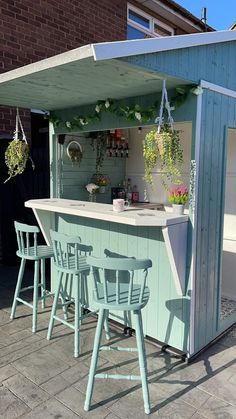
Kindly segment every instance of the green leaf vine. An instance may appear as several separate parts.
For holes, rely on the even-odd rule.
[[[103,113],[109,112],[119,117],[125,118],[128,121],[135,124],[142,124],[152,120],[156,115],[159,103],[156,101],[148,107],[144,107],[137,103],[128,106],[124,105],[120,105],[118,101],[114,99],[108,98],[104,100],[98,100],[94,106],[94,109],[90,115],[83,115],[81,114],[75,115],[69,120],[64,121],[54,113],[44,116],[52,122],[55,128],[64,128],[69,132],[77,130],[83,130],[88,125],[100,120]],[[177,86],[175,93],[170,102],[171,110],[173,110],[183,104],[191,93],[196,94],[200,94],[196,85]]]
[[[96,153],[96,165],[95,169],[97,175],[100,171],[103,165],[104,159],[106,154],[106,150],[107,132],[105,131],[101,131],[94,133],[90,133],[91,143],[91,145],[93,149]]]

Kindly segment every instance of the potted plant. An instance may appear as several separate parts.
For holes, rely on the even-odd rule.
[[[32,168],[35,169],[34,163],[30,155],[30,148],[27,142],[26,136],[23,127],[20,117],[18,108],[17,107],[16,118],[16,126],[13,137],[13,140],[9,143],[5,153],[5,163],[8,168],[8,173],[9,177],[5,180],[4,184],[11,179],[11,178],[23,173],[26,167],[28,160],[31,160]]]
[[[99,186],[99,193],[105,193],[106,191],[106,187],[110,182],[110,180],[108,176],[104,174],[98,174],[100,173],[93,175],[92,180],[94,180],[94,183]]]
[[[144,178],[148,183],[153,184],[153,179],[152,172],[158,162],[160,163],[161,181],[165,189],[169,190],[169,184],[177,184],[181,183],[180,176],[181,178],[181,173],[180,168],[183,162],[183,151],[178,130],[172,130],[170,126],[167,124],[163,126],[161,131],[155,130],[151,130],[145,137],[143,147],[143,152],[145,167],[145,171]]]
[[[30,155],[30,149],[28,143],[17,138],[14,138],[9,144],[6,150],[5,155],[5,163],[8,168],[8,173],[9,177],[3,182],[5,183],[11,179],[11,178],[21,174],[23,173],[26,167],[27,161],[30,160],[32,165],[32,168],[35,169],[35,166],[33,161]]]
[[[89,193],[89,201],[92,202],[96,202],[96,194],[99,188],[99,186],[94,183],[90,183],[86,185],[86,188]]]
[[[170,189],[168,198],[169,198],[170,203],[172,204],[174,214],[175,213],[181,215],[184,213],[184,206],[188,201],[188,190],[186,186],[182,185],[183,186],[174,187]]]

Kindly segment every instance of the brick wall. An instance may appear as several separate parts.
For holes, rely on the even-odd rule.
[[[126,24],[127,0],[4,0],[0,0],[0,72],[4,72],[66,51],[89,43],[118,40],[126,39]],[[8,133],[14,129],[15,110],[8,108],[0,107],[0,133]],[[29,111],[22,111],[24,122],[29,129]]]

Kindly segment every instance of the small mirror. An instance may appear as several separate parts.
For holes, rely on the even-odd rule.
[[[77,141],[73,140],[69,142],[66,149],[68,157],[72,162],[72,164],[75,164],[80,165],[82,158],[83,155],[82,148],[81,144]]]

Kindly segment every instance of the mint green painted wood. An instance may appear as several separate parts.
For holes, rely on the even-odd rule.
[[[162,233],[161,228],[157,227],[147,227],[126,226],[122,224],[113,223],[88,219],[62,214],[56,215],[56,225],[59,232],[79,235],[83,243],[93,245],[93,255],[97,257],[103,257],[106,249],[118,255],[139,258],[151,258],[153,265],[148,277],[148,284],[150,291],[150,297],[149,304],[144,308],[142,313],[143,317],[144,334],[184,351],[189,350],[187,345],[189,329],[189,317],[185,316],[185,300],[189,301],[190,296],[185,296],[181,300],[176,291],[169,261]],[[109,313],[109,317],[117,321],[122,324],[125,324],[123,311]],[[88,303],[90,308],[94,309],[92,297],[92,278],[88,282]],[[130,314],[128,321],[130,327],[135,327],[135,320],[133,314]],[[166,301],[177,300],[171,309],[166,306]],[[56,286],[55,272],[52,278],[52,286],[54,291]],[[168,329],[169,321],[173,315],[173,327]],[[71,294],[74,295],[74,287]],[[145,249],[142,254],[142,248]]]
[[[55,150],[55,154],[58,154],[57,164],[60,168],[59,178],[55,177],[55,181],[60,182],[60,198],[77,199],[86,201],[90,198],[85,186],[91,182],[91,177],[96,171],[96,154],[91,145],[91,140],[88,136],[88,132],[86,135],[82,133],[77,135],[66,135],[65,141],[63,145],[57,143],[56,138],[53,144]],[[118,185],[125,177],[125,158],[113,158],[105,156],[101,172],[109,175],[110,183],[106,188],[106,192],[104,194],[98,193],[96,195],[97,202],[106,203],[111,203],[111,185]],[[77,141],[81,144],[83,152],[83,156],[80,165],[74,163],[73,165],[66,152],[67,143],[73,139]]]
[[[80,354],[80,326],[83,319],[89,315],[95,314],[94,312],[84,315],[82,311],[83,309],[89,307],[86,303],[86,291],[88,284],[87,284],[90,267],[87,262],[87,258],[91,253],[93,249],[91,245],[85,245],[81,243],[81,238],[78,236],[59,233],[52,230],[50,230],[50,234],[54,253],[54,265],[57,272],[57,276],[55,288],[55,294],[50,319],[48,328],[47,339],[50,340],[52,335],[55,320],[59,321],[74,330],[74,357],[78,357]],[[67,307],[72,303],[74,303],[75,309],[74,324],[67,322]],[[105,324],[106,338],[110,339],[108,323],[106,318]],[[62,308],[64,312],[64,320],[57,315],[58,308]],[[75,293],[72,296],[72,285]],[[62,303],[58,303],[60,299]]]
[[[41,293],[42,308],[45,308],[45,298],[49,295],[46,290],[45,277],[45,259],[53,257],[53,252],[51,246],[37,245],[37,235],[40,229],[36,226],[32,226],[16,222],[14,222],[17,238],[18,247],[17,254],[21,259],[20,268],[16,287],[13,302],[10,318],[14,320],[18,301],[31,308],[33,312],[32,319],[32,331],[34,334],[37,330],[37,322],[38,300],[39,302],[38,292],[40,287]],[[26,261],[27,260],[34,260],[34,282],[32,286],[22,288],[22,283]],[[31,289],[33,289],[33,304],[29,303],[20,297],[20,293]],[[41,270],[41,279],[39,283],[39,270]]]
[[[141,126],[139,121],[130,123],[126,118],[118,117],[110,112],[105,113],[103,112],[100,120],[87,125],[84,129],[74,133],[79,136],[86,132],[87,136],[90,131],[107,130],[117,128],[129,128]],[[156,102],[160,104],[161,98],[160,90],[156,87],[153,91],[154,93],[141,96],[137,96],[137,91],[134,96],[118,101],[119,106],[131,106],[138,104],[145,109]],[[173,117],[176,122],[189,121],[194,121],[195,115],[195,108],[196,96],[192,94],[188,97],[188,100],[173,112]],[[60,117],[62,121],[73,120],[74,115],[89,115],[94,113],[94,104],[90,105],[58,110],[55,113],[56,116]],[[170,98],[176,94],[176,92],[173,88],[172,83],[170,83],[168,78],[167,82],[168,94]],[[63,126],[54,130],[57,134],[61,133],[68,134],[68,130]],[[155,118],[145,123],[141,125],[153,125]],[[112,161],[112,164],[119,159],[115,158],[109,158],[109,161]],[[159,106],[157,106],[157,116],[159,113]]]
[[[200,161],[199,176],[199,203],[197,211],[197,230],[198,234],[197,238],[196,269],[196,295],[195,299],[196,303],[195,310],[195,348],[196,352],[220,334],[224,330],[236,321],[236,316],[235,312],[225,323],[224,326],[220,323],[219,314],[221,283],[221,273],[222,241],[223,235],[222,224],[224,209],[225,158],[227,154],[225,151],[226,144],[225,137],[227,126],[236,128],[236,101],[220,94],[205,90],[203,96],[202,122],[201,137],[201,153],[202,157]]]
[[[209,45],[198,46],[193,48],[187,48],[150,54],[141,54],[137,56],[129,57],[121,59],[121,60],[140,67],[144,69],[150,69],[164,74],[168,77],[177,77],[183,80],[191,81],[194,83],[198,83],[202,79],[228,88],[236,91],[236,80],[235,75],[236,71],[235,54],[236,41],[231,42],[228,42]]]
[[[115,258],[117,257],[97,258],[89,256],[86,261],[92,266],[94,282],[94,292],[93,297],[95,305],[99,307],[99,318],[95,338],[86,394],[84,409],[88,411],[90,408],[95,378],[100,378],[141,380],[143,393],[144,405],[144,410],[146,414],[150,414],[150,403],[147,376],[147,369],[144,340],[141,311],[148,302],[149,298],[149,289],[146,284],[148,270],[152,265],[151,259]],[[130,351],[137,351],[139,356],[140,376],[112,374],[96,374],[97,365],[99,350],[107,350],[107,347],[100,346],[102,329],[102,326],[110,310],[115,311],[133,311],[135,319],[137,348],[125,348],[125,352]],[[110,347],[109,350],[115,350],[122,351],[123,347]],[[137,274],[142,272],[142,279],[137,281]]]

